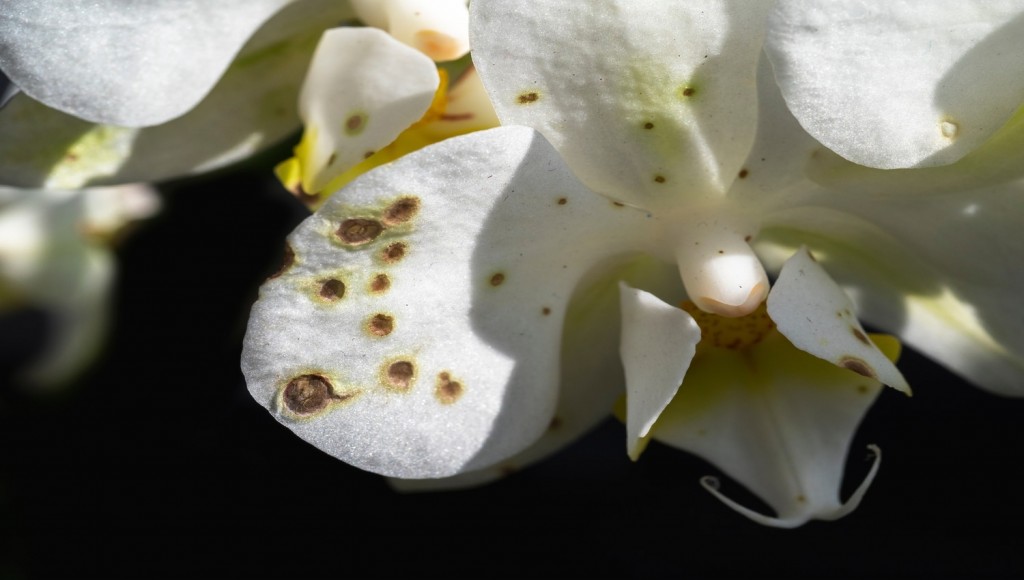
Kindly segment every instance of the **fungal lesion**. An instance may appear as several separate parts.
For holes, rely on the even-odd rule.
[[[335,235],[340,242],[347,246],[361,246],[373,242],[384,232],[385,228],[381,222],[375,219],[369,218],[357,217],[343,220],[335,231]]]
[[[299,419],[307,419],[321,415],[336,405],[353,399],[358,393],[354,391],[338,392],[330,378],[324,373],[312,372],[295,376],[279,388],[278,406],[287,412],[289,416]]]
[[[535,103],[540,100],[541,96],[537,90],[531,90],[522,92],[517,95],[516,100],[517,104],[522,105],[529,105]]]
[[[270,275],[267,279],[269,280],[277,278],[286,273],[296,262],[296,255],[290,244],[286,243],[284,249],[280,266],[277,271]]]
[[[420,198],[413,196],[402,196],[386,207],[383,212],[383,222],[389,226],[395,226],[409,222],[419,213],[421,205]]]
[[[386,273],[379,273],[374,275],[369,284],[369,291],[373,294],[382,294],[388,291],[391,286],[391,279]]]
[[[409,358],[400,358],[386,361],[381,369],[380,373],[381,383],[389,390],[404,393],[409,391],[415,382],[417,377],[417,372],[415,363]]]
[[[441,404],[448,405],[455,403],[464,395],[465,389],[463,382],[454,378],[449,371],[443,371],[438,374],[435,386],[435,397]]]
[[[365,328],[369,334],[375,337],[384,337],[389,335],[394,331],[395,325],[395,320],[393,316],[385,313],[377,313],[368,318],[365,324]]]

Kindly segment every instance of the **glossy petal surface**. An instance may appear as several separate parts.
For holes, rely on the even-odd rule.
[[[288,239],[295,259],[278,277],[266,283],[252,312],[243,354],[243,370],[253,396],[300,436],[337,457],[364,469],[399,477],[441,477],[494,464],[526,448],[548,428],[558,397],[558,352],[562,331],[560,317],[577,283],[600,262],[639,247],[646,214],[615,206],[579,184],[540,135],[526,128],[503,128],[453,139],[417,152],[359,178],[340,196],[334,196]]]
[[[536,128],[553,143],[579,178],[596,191],[614,199],[650,209],[669,207],[683,199],[704,199],[722,194],[735,178],[753,140],[756,117],[755,69],[760,52],[766,3],[689,2],[663,3],[631,0],[618,2],[587,3],[546,1],[474,3],[471,8],[474,59],[503,124],[523,124]]]
[[[155,125],[182,115],[197,104],[217,82],[243,44],[262,23],[287,4],[289,0],[198,0],[156,1],[38,2],[30,0],[9,0],[0,16],[0,68],[29,96],[59,110],[92,122],[129,126]]]
[[[883,169],[944,165],[960,159],[994,134],[1020,106],[1024,89],[1024,61],[1020,57],[1020,39],[1024,32],[1024,6],[1014,1],[968,2],[945,0],[926,4],[877,0],[839,3],[824,1],[785,0],[777,3],[770,18],[766,45],[788,105],[807,131],[835,152],[857,163]]]
[[[95,184],[155,181],[214,169],[243,158],[284,138],[300,127],[296,104],[304,73],[320,34],[349,12],[347,6],[334,0],[305,0],[287,6],[258,31],[207,97],[183,116],[158,126],[140,129],[90,123],[46,106],[21,93],[0,111],[0,183],[17,186],[73,189]]]

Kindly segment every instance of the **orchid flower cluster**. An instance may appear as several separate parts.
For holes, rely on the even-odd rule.
[[[776,0],[772,2],[605,0],[598,2],[438,2],[398,0],[344,4],[377,30],[348,27],[322,34],[326,19],[313,1],[146,3],[115,20],[101,8],[68,8],[96,26],[159,27],[154,39],[200,57],[163,53],[161,75],[139,74],[157,56],[101,41],[83,26],[69,33],[28,2],[15,2],[17,17],[0,16],[0,67],[22,91],[0,114],[18,119],[10,130],[32,142],[33,115],[77,126],[58,153],[18,149],[33,158],[0,162],[0,175],[20,175],[17,185],[92,184],[97,180],[154,179],[212,167],[251,153],[289,123],[280,98],[293,99],[305,128],[294,155],[276,170],[284,185],[318,209],[288,237],[285,264],[262,288],[251,314],[241,362],[253,398],[307,442],[354,466],[391,477],[398,489],[458,488],[497,479],[567,445],[614,412],[625,422],[626,452],[636,461],[652,439],[697,454],[762,498],[776,513],[764,515],[727,498],[711,476],[701,482],[715,497],[756,522],[785,528],[843,516],[856,508],[879,468],[881,451],[872,445],[873,466],[851,498],[839,498],[845,460],[857,426],[883,388],[912,392],[896,365],[901,339],[993,393],[1019,396],[1024,390],[1024,316],[1016,303],[1022,286],[1021,99],[1019,35],[1024,9],[1018,2],[940,2],[925,13],[903,3]],[[60,52],[84,46],[95,47],[95,67],[84,74],[61,66]],[[472,46],[472,64],[449,91],[434,61],[460,58]],[[152,80],[143,99],[105,92],[135,75]],[[165,152],[165,144],[204,134],[206,122],[217,137],[186,152]],[[294,62],[312,61],[300,92]],[[253,113],[242,120],[223,114],[232,103]],[[187,86],[189,98],[166,92],[162,83]],[[860,321],[895,335],[869,334]]]

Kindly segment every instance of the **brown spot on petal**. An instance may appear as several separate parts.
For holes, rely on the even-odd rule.
[[[749,171],[745,168],[742,168],[738,174],[739,179],[744,179],[749,175]]]
[[[382,259],[387,263],[395,263],[402,259],[406,255],[407,245],[403,242],[396,242],[387,246],[381,253]]]
[[[345,290],[345,284],[340,280],[334,278],[321,281],[321,286],[319,292],[319,296],[330,301],[335,301],[340,299],[344,296]]]
[[[463,385],[452,378],[449,372],[441,372],[438,376],[435,391],[435,396],[441,404],[451,404],[457,401],[462,395],[464,391]]]
[[[504,282],[506,277],[503,273],[499,272],[494,274],[490,279],[490,285],[495,287],[499,286]]]
[[[624,207],[625,204],[624,204],[620,202],[614,201],[613,200],[612,205],[618,208],[620,208]]]
[[[420,201],[418,198],[409,196],[400,198],[391,205],[384,211],[383,220],[385,224],[392,226],[407,222],[413,218],[418,212],[420,208]]]
[[[549,424],[548,429],[553,431],[559,429],[563,423],[562,419],[557,416],[553,416]]]
[[[377,274],[370,283],[370,291],[376,293],[382,293],[386,291],[390,288],[390,278],[385,274]]]
[[[336,152],[332,152],[328,160],[327,165],[327,166],[331,166],[337,159],[337,154]]]
[[[870,390],[868,386],[866,385],[858,385],[857,388],[858,393],[863,394],[867,394]]]
[[[379,313],[373,316],[367,323],[367,328],[370,333],[381,338],[388,335],[394,330],[394,317],[385,314]]]
[[[332,386],[327,378],[321,375],[309,374],[293,378],[285,387],[282,397],[283,403],[291,412],[301,415],[308,415],[321,411],[326,408],[332,398],[348,398],[346,397],[338,397],[334,394]]]
[[[399,360],[389,364],[384,374],[386,378],[386,382],[389,386],[401,391],[407,391],[415,379],[415,367],[412,362],[404,360]]]
[[[877,379],[877,374],[874,369],[869,366],[866,362],[861,359],[850,356],[842,358],[839,362],[839,366],[843,367],[863,376],[874,379]]]
[[[539,100],[540,96],[538,92],[532,91],[528,91],[520,94],[517,98],[517,102],[521,105],[525,105],[534,103]]]
[[[680,89],[680,94],[684,97],[691,97],[697,93],[695,87],[685,86]]]
[[[346,120],[344,129],[346,134],[350,136],[354,136],[360,134],[366,126],[367,116],[365,113],[352,113]]]
[[[665,176],[658,174],[654,176],[653,181],[660,184],[666,182],[666,180]]]
[[[373,219],[357,218],[351,218],[343,221],[337,230],[336,234],[342,242],[348,245],[357,246],[369,243],[376,239],[383,231],[384,227],[381,223]]]
[[[866,345],[870,346],[871,344],[869,339],[861,330],[856,328],[852,328],[851,330],[854,336],[861,342]]]
[[[567,198],[563,197],[561,198],[559,198],[557,202],[558,205],[563,205],[567,204]]]
[[[643,128],[647,130],[650,130],[654,128],[654,124],[651,122],[646,122],[645,124],[644,122]]]
[[[806,503],[807,499],[804,495],[800,494],[801,495],[797,495],[795,499],[799,503]]]
[[[552,310],[548,307],[543,307],[542,309],[542,313],[545,317],[546,316],[550,315],[551,311]]]
[[[295,262],[295,254],[290,245],[286,243],[284,249],[281,265],[277,271],[271,275],[270,275],[268,279],[273,279],[279,277],[291,267]]]

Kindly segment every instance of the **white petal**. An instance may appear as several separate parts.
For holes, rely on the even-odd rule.
[[[398,40],[420,51],[436,61],[446,61],[460,58],[469,51],[469,18],[465,0],[381,0],[386,6],[389,32]]]
[[[696,200],[721,194],[735,178],[753,140],[757,113],[755,76],[767,2],[728,3],[715,1],[666,3],[624,0],[598,3],[534,1],[525,10],[521,4],[506,2],[479,2],[471,5],[474,59],[502,123],[533,126],[550,139],[576,173],[590,187],[610,197],[647,208],[675,205],[682,195]]]
[[[647,215],[616,206],[583,187],[561,163],[557,154],[536,132],[523,128],[502,128],[452,139],[407,156],[362,176],[303,223],[289,239],[295,261],[278,277],[265,284],[251,316],[243,354],[243,370],[254,397],[303,438],[335,456],[364,469],[398,477],[442,477],[495,464],[530,445],[549,425],[557,398],[561,318],[543,312],[561,313],[580,278],[605,259],[639,246]]]
[[[907,343],[987,390],[1006,395],[1024,395],[1024,323],[1019,306],[1020,292],[1024,285],[1024,271],[1019,266],[1024,244],[1018,230],[1024,218],[1020,201],[1024,184],[1017,182],[996,187],[929,197],[858,194],[821,196],[817,202],[827,202],[835,209],[811,208],[792,210],[771,218],[777,226],[762,231],[762,239],[793,248],[803,242],[811,245],[831,275],[852,291],[862,320],[901,337]]]
[[[155,125],[180,116],[197,104],[213,87],[247,39],[266,20],[290,0],[180,0],[173,2],[142,2],[42,3],[31,0],[8,0],[0,17],[0,67],[26,94],[50,106],[89,121],[127,126]]]
[[[769,21],[769,30],[765,46],[788,105],[804,127],[823,144],[856,163],[881,168],[894,168],[941,165],[957,161],[995,133],[1020,106],[1024,83],[1024,66],[1019,58],[1020,39],[1024,31],[1024,7],[1017,1],[966,2],[951,0],[929,2],[926,7],[916,3],[879,0],[839,3],[822,0],[785,0],[777,3]]]
[[[845,371],[792,347],[781,334],[773,332],[762,342],[743,352],[714,348],[696,355],[677,395],[652,430],[655,439],[702,456],[757,495],[776,511],[776,517],[764,516],[729,501],[720,492],[715,494],[732,507],[764,524],[782,527],[796,527],[811,519],[836,519],[852,510],[862,494],[862,490],[843,505],[839,497],[847,450],[860,420],[882,388],[879,382]],[[874,475],[872,469],[862,489]],[[706,479],[705,487],[715,487]]]
[[[300,125],[296,104],[305,71],[319,35],[348,11],[346,5],[332,0],[295,2],[276,15],[254,36],[208,96],[185,115],[158,126],[139,129],[89,123],[50,108],[20,93],[0,113],[0,183],[28,187],[75,189],[92,184],[159,180],[213,169],[248,156],[293,133]]]
[[[682,382],[701,336],[700,330],[692,316],[677,307],[667,304],[652,294],[620,284],[622,319],[622,334],[620,351],[626,375],[627,403],[626,422],[628,455],[635,461],[641,452],[641,439],[646,436],[658,417],[673,398]]]
[[[432,61],[419,52],[411,49],[379,30],[371,28],[337,28],[324,33],[315,53],[300,98],[300,114],[307,125],[303,141],[310,140],[300,158],[305,179],[303,186],[306,191],[318,192],[330,181],[394,140],[400,133],[423,116],[433,100],[440,79]]]
[[[492,467],[447,478],[422,480],[390,480],[391,485],[401,491],[426,491],[467,488],[505,477],[549,456],[577,439],[609,416],[613,407],[623,394],[625,381],[624,373],[618,352],[620,340],[619,290],[617,281],[624,280],[631,286],[644,288],[671,303],[677,303],[685,297],[677,274],[673,266],[648,258],[633,260],[589,285],[584,285],[575,292],[565,316],[565,325],[562,339],[561,376],[558,405],[549,427],[535,443],[522,452]]]
[[[910,387],[893,363],[870,339],[857,319],[850,299],[804,247],[791,257],[783,266],[777,280],[768,297],[767,303],[768,313],[780,332],[796,347],[817,357],[910,394]]]

